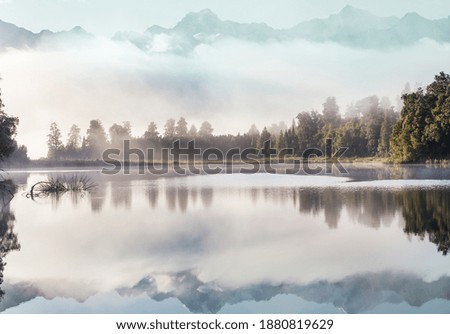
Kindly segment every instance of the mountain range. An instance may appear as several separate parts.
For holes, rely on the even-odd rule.
[[[118,289],[119,294],[123,296],[134,296],[144,293],[156,301],[160,301],[170,298],[176,298],[193,313],[218,313],[226,304],[231,305],[247,301],[268,301],[278,295],[294,295],[308,301],[323,304],[331,304],[347,313],[360,313],[367,312],[384,303],[391,304],[405,303],[411,306],[420,307],[431,300],[438,299],[448,300],[450,296],[450,277],[442,277],[435,281],[427,282],[413,275],[402,273],[386,272],[361,274],[346,277],[336,282],[332,282],[325,280],[313,282],[305,285],[287,284],[275,284],[262,283],[235,289],[222,288],[218,285],[213,283],[206,284],[192,273],[188,271],[177,273],[171,277],[173,290],[169,292],[161,292],[155,279],[151,276],[144,278],[132,287]]]
[[[403,304],[418,308],[429,302],[439,300],[445,302],[450,299],[450,277],[444,276],[434,281],[428,282],[411,274],[394,272],[365,273],[346,277],[334,282],[323,280],[303,285],[283,283],[278,284],[262,283],[236,288],[224,288],[214,282],[206,283],[202,281],[193,273],[188,271],[164,275],[166,284],[161,288],[156,277],[151,275],[143,278],[133,286],[120,288],[116,290],[121,297],[134,297],[146,294],[150,298],[159,302],[173,298],[178,299],[191,313],[218,313],[227,305],[233,305],[248,301],[260,302],[269,300],[280,295],[290,295],[299,297],[304,300],[320,304],[331,304],[337,309],[342,310],[347,313],[368,313],[380,306],[387,305]],[[80,304],[97,293],[87,288],[85,292],[81,288],[65,291],[52,285],[44,286],[31,283],[16,283],[4,285],[5,294],[4,299],[0,301],[0,313],[40,296],[49,299],[59,297],[76,299]]]
[[[279,41],[283,42],[301,39],[316,43],[332,42],[349,47],[375,49],[388,49],[409,46],[425,38],[441,43],[450,42],[450,17],[436,20],[431,20],[423,17],[416,13],[409,13],[400,18],[396,17],[378,17],[367,11],[350,6],[346,6],[339,13],[331,15],[324,19],[314,19],[300,23],[288,29],[275,29],[264,23],[239,23],[234,21],[222,20],[210,10],[206,9],[188,14],[172,28],[166,28],[155,25],[150,27],[142,33],[125,31],[117,32],[113,37],[113,41],[131,43],[141,50],[150,53],[170,52],[183,54],[191,52],[197,46],[203,44],[210,44],[229,38],[258,43],[265,43],[273,41]],[[39,33],[35,33],[0,20],[0,51],[9,48],[32,48],[48,44],[52,45],[67,42],[92,40],[93,36],[80,27],[76,27],[70,31],[56,32],[44,30]]]
[[[78,26],[68,31],[53,32],[49,30],[43,30],[37,34],[10,23],[0,20],[0,51],[10,48],[20,49],[27,48],[33,48],[48,45],[50,46],[55,45],[62,45],[66,43],[80,42],[83,43],[94,38],[94,36]]]

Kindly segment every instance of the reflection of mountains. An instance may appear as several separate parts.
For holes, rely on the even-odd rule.
[[[15,217],[13,212],[11,212],[10,206],[10,202],[16,189],[15,185],[8,181],[2,181],[0,184],[0,288],[3,281],[3,273],[5,265],[4,259],[9,252],[15,250],[19,250],[20,246],[17,235],[14,232],[14,227]],[[0,289],[0,302],[4,295],[4,291]]]
[[[12,284],[5,282],[4,287],[5,293],[4,297],[0,302],[0,312],[2,312],[16,306],[34,299],[38,297],[42,297],[48,300],[52,300],[59,297],[62,298],[72,298],[81,303],[85,302],[90,297],[96,294],[93,288],[77,282],[74,284],[65,285],[55,281],[51,281],[47,282],[32,283],[22,282]]]
[[[193,313],[217,313],[226,305],[232,305],[247,301],[259,302],[264,301],[269,301],[274,297],[280,295],[294,295],[304,300],[321,304],[330,304],[349,313],[358,313],[369,312],[379,305],[405,303],[414,307],[420,307],[426,303],[437,299],[450,300],[450,277],[442,277],[435,281],[427,282],[413,275],[392,272],[370,273],[350,276],[334,282],[326,281],[319,281],[304,285],[290,284],[278,284],[262,283],[234,289],[224,288],[215,283],[204,283],[189,271],[168,275],[157,275],[146,277],[133,286],[121,288],[116,291],[122,296],[138,296],[146,293],[152,300],[161,301],[171,298],[176,298]],[[76,296],[56,288],[52,289],[48,287],[41,288],[32,284],[19,283],[14,285],[6,284],[5,289],[7,293],[4,299],[0,304],[0,312],[19,305],[40,296],[46,299],[52,299],[56,297],[73,298],[82,303],[95,294],[93,291],[83,293],[82,291],[73,292]]]
[[[368,311],[383,303],[389,303],[398,304],[404,302],[412,306],[418,307],[434,299],[450,299],[450,277],[444,277],[429,283],[411,275],[386,272],[382,273],[358,275],[345,278],[337,282],[321,281],[305,285],[283,284],[278,285],[264,284],[259,284],[234,290],[224,289],[215,284],[205,284],[190,272],[181,272],[171,276],[166,276],[164,282],[165,292],[161,292],[158,285],[162,278],[151,276],[143,279],[131,288],[123,288],[117,291],[123,296],[133,296],[145,293],[151,298],[157,301],[161,301],[170,298],[178,298],[192,313],[217,313],[227,304],[235,304],[245,301],[267,301],[279,294],[293,294],[305,300],[318,303],[329,303],[350,313],[359,313]],[[168,283],[171,289],[167,291]]]

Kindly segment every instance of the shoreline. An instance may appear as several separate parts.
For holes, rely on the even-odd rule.
[[[0,171],[7,172],[24,171],[46,169],[76,169],[85,170],[87,169],[100,170],[105,167],[110,169],[114,166],[120,166],[124,169],[124,164],[133,169],[135,168],[153,166],[157,167],[162,166],[174,166],[174,161],[166,162],[161,161],[147,162],[136,162],[130,161],[120,162],[120,165],[115,161],[114,163],[97,160],[82,160],[78,161],[66,160],[57,161],[49,160],[32,160],[28,163],[24,164],[4,164],[0,165]],[[377,166],[382,167],[412,167],[416,166],[425,167],[423,166],[435,167],[450,168],[450,160],[407,163],[397,163],[389,161],[385,159],[368,158],[341,159],[338,163],[344,166],[362,167],[360,168]],[[184,167],[193,166],[200,167],[208,165],[212,167],[219,166],[245,166],[258,164],[263,165],[269,165],[269,161],[262,159],[256,159],[248,161],[233,161],[220,162],[210,161],[200,161],[193,164],[186,161],[178,161],[179,167]],[[337,161],[320,159],[307,161],[299,159],[286,159],[283,161],[272,160],[270,163],[276,167],[311,164],[313,166],[318,166],[328,164],[337,164]]]

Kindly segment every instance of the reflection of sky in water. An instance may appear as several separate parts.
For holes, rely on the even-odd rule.
[[[22,247],[20,251],[8,253],[3,289],[7,293],[0,309],[16,306],[22,298],[25,303],[9,311],[35,312],[39,308],[50,311],[85,312],[181,312],[181,303],[194,312],[316,312],[415,312],[420,305],[423,312],[450,312],[449,304],[436,298],[450,299],[450,281],[438,279],[449,274],[448,258],[436,249],[446,240],[429,241],[426,232],[423,238],[405,234],[404,229],[417,232],[417,223],[431,212],[438,223],[449,217],[450,182],[438,180],[409,180],[349,182],[352,178],[338,178],[326,176],[274,175],[226,175],[149,179],[138,177],[104,177],[97,173],[89,173],[99,186],[93,193],[84,197],[64,196],[33,201],[17,194],[10,206],[16,217],[15,231]],[[44,179],[45,174],[14,175],[20,185]],[[57,299],[49,301],[35,296]]]

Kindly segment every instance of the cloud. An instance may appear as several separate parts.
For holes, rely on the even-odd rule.
[[[7,113],[20,117],[18,141],[29,147],[30,155],[34,158],[46,155],[46,136],[50,123],[56,121],[65,135],[74,122],[85,131],[90,119],[101,119],[107,128],[115,122],[132,121],[134,135],[142,134],[150,121],[156,121],[161,129],[166,119],[184,116],[189,122],[198,124],[209,119],[217,133],[234,133],[246,131],[253,122],[259,127],[283,120],[289,123],[301,110],[319,109],[327,96],[336,96],[343,111],[351,101],[373,94],[390,97],[392,102],[398,96],[405,83],[430,82],[435,74],[449,67],[449,46],[425,40],[412,47],[386,52],[347,48],[333,44],[314,44],[302,41],[266,44],[262,45],[228,40],[210,46],[202,45],[187,57],[167,54],[148,55],[126,43],[118,44],[108,40],[100,40],[95,47],[71,48],[55,51],[43,50],[11,51],[0,54],[0,69],[2,93]]]

